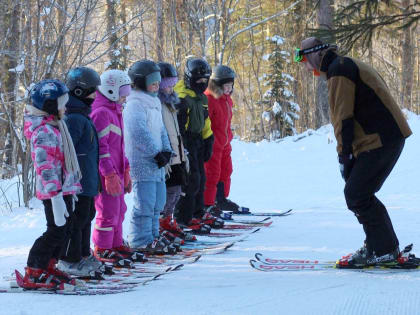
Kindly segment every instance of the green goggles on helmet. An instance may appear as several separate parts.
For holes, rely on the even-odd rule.
[[[294,57],[294,61],[299,63],[300,62],[305,62],[306,60],[306,59],[305,55],[322,50],[327,48],[330,47],[330,44],[321,44],[323,45],[319,45],[309,48],[305,49],[301,49],[297,48],[295,50]]]

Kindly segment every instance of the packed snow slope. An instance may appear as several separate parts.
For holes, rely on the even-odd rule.
[[[163,276],[161,280],[139,287],[133,292],[114,295],[85,297],[27,294],[0,294],[0,314],[261,314],[416,314],[420,312],[420,272],[396,272],[384,271],[374,272],[342,271],[338,270],[267,273],[253,270],[248,263],[256,251],[278,258],[304,258],[334,260],[359,248],[364,240],[363,230],[352,213],[346,209],[343,193],[344,183],[340,177],[331,126],[326,127],[278,142],[246,143],[234,140],[233,145],[234,173],[232,183],[231,199],[258,212],[293,208],[293,215],[275,218],[273,224],[234,246],[224,254],[204,257],[197,263],[185,266],[182,270]],[[420,190],[419,185],[420,117],[409,114],[414,135],[407,139],[406,146],[397,165],[378,195],[387,207],[402,247],[414,242],[414,251],[420,255]],[[0,218],[0,287],[8,284],[2,279],[16,268],[22,271],[32,242],[44,231],[45,220],[39,203],[34,202],[35,210],[14,208],[12,213],[3,207]],[[128,216],[132,205],[132,196],[127,196]],[[12,188],[5,194],[13,200]]]

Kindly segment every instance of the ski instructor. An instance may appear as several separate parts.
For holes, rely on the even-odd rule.
[[[386,208],[375,195],[380,189],[396,163],[404,147],[405,139],[412,133],[402,112],[392,96],[385,82],[377,71],[370,66],[356,59],[338,55],[336,46],[324,43],[315,37],[311,37],[302,41],[301,48],[295,51],[295,62],[303,62],[307,70],[327,80],[329,106],[331,120],[337,142],[338,159],[342,176],[346,183],[344,190],[345,197],[348,208],[355,214],[366,235],[365,244],[354,253],[339,260],[338,267],[345,268],[358,268],[368,265],[386,264],[395,262],[399,254],[399,243]]]

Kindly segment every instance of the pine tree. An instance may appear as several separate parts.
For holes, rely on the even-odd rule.
[[[294,79],[291,75],[284,72],[285,64],[290,57],[289,52],[282,50],[284,39],[277,35],[268,38],[272,47],[270,54],[266,56],[266,60],[270,63],[270,69],[269,73],[265,75],[265,85],[269,87],[264,96],[263,102],[266,109],[263,114],[263,118],[270,123],[270,139],[273,140],[295,134],[295,121],[300,118],[297,113],[301,110],[298,105],[292,101],[293,97],[292,86]]]

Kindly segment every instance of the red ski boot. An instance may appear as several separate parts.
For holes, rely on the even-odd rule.
[[[46,290],[64,290],[66,286],[64,282],[62,282],[53,275],[46,270],[38,268],[25,267],[25,277],[19,271],[15,270],[16,278],[17,283],[19,287],[30,290],[35,290],[39,289]]]
[[[134,262],[147,262],[148,260],[144,255],[143,253],[136,251],[130,247],[125,242],[120,246],[112,249],[116,252],[123,257],[123,258],[128,259]]]
[[[125,259],[120,253],[113,249],[103,249],[96,246],[95,247],[94,254],[97,259],[102,262],[107,262],[113,264],[113,266],[118,267],[132,268],[132,261],[129,259]]]
[[[182,228],[177,224],[176,219],[169,215],[168,216],[160,218],[159,221],[160,227],[164,230],[169,231],[169,232],[178,234],[183,232]]]
[[[222,228],[224,224],[224,221],[221,219],[214,216],[209,212],[205,212],[204,214],[200,219],[202,224],[210,225],[213,228]]]

